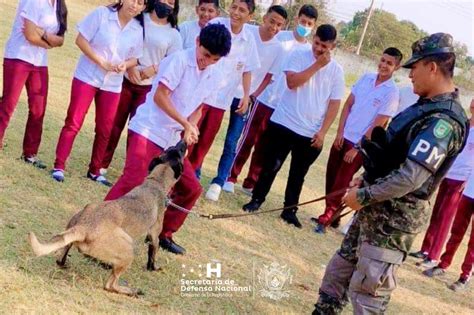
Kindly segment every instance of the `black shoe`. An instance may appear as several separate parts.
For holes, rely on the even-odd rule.
[[[252,199],[251,201],[243,206],[242,209],[247,212],[253,212],[257,211],[260,207],[262,203],[262,202],[256,199]]]
[[[35,156],[28,157],[24,156],[22,156],[23,161],[34,166],[35,167],[41,169],[45,169],[47,166],[40,160]]]
[[[172,239],[169,238],[159,239],[159,246],[163,249],[172,253],[179,255],[184,255],[186,251],[183,247],[175,243]]]
[[[87,178],[98,183],[99,183],[108,187],[112,187],[113,185],[112,183],[107,180],[105,176],[101,175],[95,175],[89,172],[87,174]]]
[[[339,228],[341,220],[340,222],[340,219],[337,219],[333,221],[333,223],[332,221],[330,225],[331,227],[336,229]]]
[[[428,254],[420,250],[421,251],[409,253],[409,256],[420,259],[424,259],[423,260],[427,258]]]
[[[302,228],[302,225],[298,219],[296,215],[297,209],[285,209],[287,210],[283,210],[280,216],[280,218],[289,224],[291,224],[298,228]]]

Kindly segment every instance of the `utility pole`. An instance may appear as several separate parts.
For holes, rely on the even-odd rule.
[[[368,13],[361,36],[359,40],[358,46],[356,52],[357,55],[361,54],[360,53],[361,47],[366,33],[369,22],[370,19],[372,14],[375,2],[375,0],[371,0],[371,4]]]

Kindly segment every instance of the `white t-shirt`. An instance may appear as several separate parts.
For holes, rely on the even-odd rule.
[[[169,23],[165,25],[159,25],[152,21],[149,13],[144,13],[145,37],[142,57],[139,58],[140,64],[138,67],[139,71],[154,64],[159,67],[159,64],[163,58],[173,53],[182,49],[182,40],[177,29],[171,27]],[[139,85],[151,85],[154,78],[149,78],[140,82]],[[128,75],[126,72],[125,76],[128,80]]]
[[[461,153],[457,156],[455,161],[448,172],[446,176],[447,178],[456,180],[465,181],[469,176],[474,168],[474,127],[471,127],[469,133],[466,144],[464,148]]]
[[[362,76],[354,85],[351,91],[355,98],[355,102],[351,108],[344,127],[344,138],[355,144],[360,141],[362,137],[372,125],[378,115],[382,115],[392,117],[396,114],[398,108],[399,96],[399,92],[397,87],[392,79],[387,80],[375,87],[377,77],[377,73],[369,73]]]
[[[123,29],[120,25],[117,12],[103,6],[96,9],[83,19],[77,26],[78,31],[89,43],[95,53],[109,62],[116,64],[122,63],[131,58],[141,58],[143,51],[143,30],[137,19],[132,19]],[[81,54],[74,76],[74,77],[90,85],[98,88],[102,90],[117,93],[121,92],[123,77],[123,73],[107,72],[83,54]]]
[[[54,1],[54,5],[52,6],[49,0],[20,0],[17,10],[16,16],[13,24],[13,28],[5,47],[4,58],[19,59],[34,65],[35,66],[47,66],[47,49],[34,45],[30,44],[25,37],[23,31],[25,20],[25,18],[44,30],[49,33],[56,34],[59,30],[59,25],[56,14],[56,1]]]
[[[463,195],[468,197],[472,199],[474,199],[474,172],[471,172],[471,174],[468,179],[464,190]]]
[[[286,88],[281,98],[280,102],[270,119],[274,122],[283,125],[298,134],[307,137],[312,137],[320,130],[327,111],[328,105],[330,100],[341,100],[344,93],[344,75],[342,67],[332,58],[329,63],[318,71],[303,85],[295,89]],[[286,61],[283,71],[296,72],[300,72],[306,69],[316,61],[311,48],[294,50]]]
[[[192,21],[186,21],[180,24],[179,27],[179,32],[182,38],[183,44],[183,48],[185,49],[193,47],[196,45],[196,39],[200,33],[201,29],[201,28],[198,23],[198,20],[194,20]]]
[[[180,133],[183,129],[181,125],[170,117],[155,104],[154,100],[154,96],[160,82],[165,85],[172,91],[171,96],[171,100],[177,111],[184,117],[188,117],[214,92],[213,88],[221,80],[220,73],[216,70],[214,66],[210,66],[203,70],[199,70],[197,65],[195,48],[185,49],[165,58],[162,62],[158,73],[153,82],[151,91],[147,94],[145,103],[138,108],[136,113],[129,123],[129,129],[145,137],[159,146],[164,149],[176,144],[180,138]]]
[[[283,64],[284,66],[284,61],[290,54],[294,49],[307,48],[311,48],[311,44],[308,42],[302,43],[298,42],[294,36],[293,31],[280,31],[275,37],[280,41],[282,46],[283,52],[279,65],[280,67],[277,73],[273,75],[272,81],[262,93],[258,98],[259,102],[260,102],[269,107],[274,109],[278,104],[281,96],[286,87],[286,76],[282,69]]]
[[[228,55],[220,60],[217,64],[222,74],[222,81],[215,88],[217,92],[216,98],[209,100],[208,105],[217,108],[225,110],[229,109],[233,99],[236,94],[239,85],[242,81],[242,74],[245,72],[250,72],[254,71],[260,67],[260,61],[257,52],[257,47],[253,36],[246,23],[239,34],[233,34],[231,30],[230,18],[216,17],[208,23],[213,24],[224,24],[230,32],[232,37],[232,44],[231,49]]]
[[[262,41],[259,31],[259,26],[251,25],[246,25],[247,29],[251,32],[255,40],[257,47],[257,51],[261,66],[251,73],[251,81],[250,94],[253,94],[258,88],[264,79],[267,73],[274,75],[276,75],[281,67],[280,63],[283,56],[283,49],[279,40],[274,37],[266,42]],[[235,96],[237,98],[243,98],[243,88],[241,83]]]
[[[410,84],[409,86],[404,86],[399,89],[399,107],[397,113],[401,112],[418,101],[419,97],[418,95],[413,92],[413,88]]]

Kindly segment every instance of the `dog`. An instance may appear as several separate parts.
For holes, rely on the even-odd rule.
[[[34,233],[30,233],[28,239],[35,255],[40,256],[49,254],[57,250],[62,249],[60,257],[57,261],[58,265],[64,266],[68,252],[75,245],[81,253],[112,265],[112,272],[105,285],[105,290],[134,297],[142,291],[119,285],[119,277],[131,265],[133,258],[133,240],[147,233],[151,241],[149,245],[147,270],[156,270],[155,263],[155,257],[159,242],[158,237],[164,215],[164,211],[167,195],[183,172],[183,161],[186,150],[186,144],[181,140],[177,145],[166,150],[162,155],[152,160],[149,166],[149,174],[144,183],[117,200],[103,202],[96,204],[90,204],[73,216],[70,220],[65,231],[55,236],[48,243],[40,243]]]

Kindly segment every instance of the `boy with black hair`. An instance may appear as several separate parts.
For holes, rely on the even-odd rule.
[[[252,212],[258,210],[265,199],[279,170],[290,152],[292,156],[285,194],[284,207],[298,204],[305,176],[313,163],[321,152],[326,134],[336,117],[344,91],[344,74],[341,66],[331,58],[330,52],[335,48],[337,32],[333,25],[325,24],[319,26],[313,39],[312,48],[295,50],[288,58],[283,69],[286,75],[287,87],[283,93],[279,105],[271,117],[269,125],[264,135],[265,151],[264,166],[252,194],[252,200],[243,206],[244,211]],[[280,217],[288,223],[300,228],[302,227],[296,215],[298,207],[294,206],[283,211]]]
[[[377,73],[368,73],[362,76],[354,85],[341,113],[337,134],[329,155],[326,172],[326,195],[342,189],[348,187],[353,175],[362,167],[362,156],[355,147],[361,140],[364,135],[369,139],[373,129],[378,126],[385,127],[391,118],[397,113],[399,97],[399,91],[392,77],[393,73],[399,69],[402,56],[400,50],[394,47],[386,48],[379,60]],[[326,207],[324,213],[317,218],[318,224],[315,230],[316,233],[324,233],[326,227],[330,224],[334,227],[338,227],[339,221],[332,222],[337,210],[340,206],[343,193],[326,199]]]
[[[199,36],[196,40],[196,47],[177,52],[165,58],[160,67],[158,74],[154,80],[152,90],[147,96],[145,103],[140,106],[129,124],[129,130],[125,166],[122,175],[106,196],[105,200],[113,200],[121,197],[143,182],[148,173],[148,166],[152,159],[159,156],[165,149],[176,144],[180,139],[183,132],[183,140],[189,145],[197,142],[199,134],[194,117],[203,102],[215,93],[214,87],[223,79],[212,65],[228,54],[231,47],[231,36],[227,28],[222,25],[208,25],[202,29]],[[190,163],[186,157],[182,175],[174,187],[172,193],[174,203],[182,207],[191,209],[201,194],[202,189]],[[165,212],[162,231],[160,235],[160,246],[164,249],[176,254],[184,254],[185,250],[173,241],[172,234],[178,230],[186,218],[186,213],[169,206]]]
[[[219,4],[219,0],[199,0],[198,4],[195,8],[195,11],[198,18],[197,20],[192,20],[183,22],[179,26],[179,31],[183,40],[183,48],[186,49],[195,46],[196,41],[196,37],[198,36],[201,29],[206,26],[208,22],[216,17],[220,14]]]
[[[278,73],[283,55],[283,49],[281,44],[276,37],[278,33],[286,23],[287,15],[286,9],[279,5],[274,5],[269,8],[263,18],[263,22],[261,26],[249,25],[245,26],[253,36],[256,43],[258,56],[262,66],[252,72],[252,80],[250,90],[252,99],[258,97],[271,81],[274,75]],[[233,184],[226,182],[228,176],[234,160],[238,143],[245,125],[247,125],[246,132],[248,131],[247,114],[243,115],[237,114],[234,107],[239,104],[240,99],[243,97],[243,89],[241,84],[232,102],[230,119],[224,144],[223,151],[218,164],[217,176],[212,179],[211,184],[205,196],[207,200],[218,201],[221,190],[233,192]],[[255,104],[249,115],[251,119],[255,109]]]

